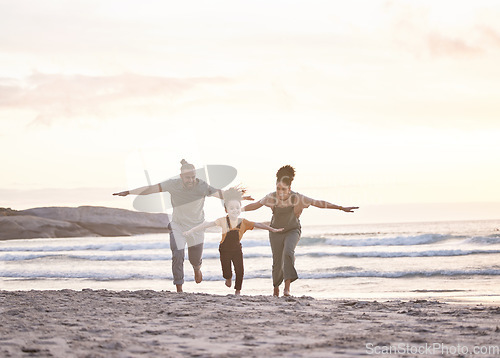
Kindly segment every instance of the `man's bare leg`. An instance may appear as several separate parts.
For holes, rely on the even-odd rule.
[[[285,280],[285,285],[283,293],[284,296],[291,296],[290,292],[290,288],[291,280]]]
[[[232,285],[232,279],[230,278],[225,280],[225,284],[227,287],[231,287]]]
[[[274,288],[273,296],[275,297],[279,297],[279,286],[275,287]]]
[[[203,278],[202,277],[202,273],[200,269],[195,269],[194,272],[195,281],[197,284],[201,283]]]
[[[183,284],[178,284],[176,285],[177,293],[181,293],[183,292],[182,285]]]

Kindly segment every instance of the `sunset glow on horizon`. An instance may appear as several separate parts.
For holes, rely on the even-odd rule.
[[[1,152],[0,207],[10,207],[102,205],[132,209],[131,200],[110,196],[113,192],[147,184],[143,170],[148,170],[154,183],[177,175],[182,157],[200,167],[210,164],[233,165],[239,172],[234,184],[243,183],[256,199],[272,191],[277,168],[291,163],[298,171],[293,190],[341,205],[373,208],[347,217],[345,223],[411,220],[500,219],[500,100],[500,3],[489,0],[471,2],[386,0],[382,1],[214,1],[175,2],[24,0],[13,2],[0,0],[0,146]],[[321,223],[333,218],[341,224],[345,218],[311,209],[303,215],[308,223]],[[447,209],[462,203],[472,203],[469,215],[465,207],[454,213]],[[384,206],[392,210],[399,205],[408,212],[380,212]],[[218,210],[215,203],[210,203],[207,210]],[[432,213],[421,208],[434,204]]]

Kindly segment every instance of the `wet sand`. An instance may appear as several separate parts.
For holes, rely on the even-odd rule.
[[[309,297],[235,296],[223,296],[194,293],[177,293],[165,291],[115,291],[86,289],[81,291],[66,290],[52,291],[0,291],[0,357],[244,357],[358,357],[362,355],[419,356],[460,356],[467,349],[469,353],[474,349],[489,349],[489,357],[500,353],[494,349],[500,345],[500,306],[469,304],[448,304],[436,301],[421,300],[407,301],[380,301],[320,300]]]

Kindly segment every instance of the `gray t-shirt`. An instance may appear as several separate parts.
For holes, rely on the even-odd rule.
[[[190,228],[204,222],[204,209],[203,211],[205,197],[211,195],[218,190],[209,185],[204,181],[200,179],[196,179],[196,183],[192,189],[187,189],[183,184],[183,180],[179,178],[177,179],[170,179],[159,184],[163,192],[169,192],[171,196],[171,201],[173,209],[172,221]]]

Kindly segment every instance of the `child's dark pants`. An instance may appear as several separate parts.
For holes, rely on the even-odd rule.
[[[222,269],[223,276],[226,280],[232,278],[232,273],[231,262],[233,263],[234,269],[236,275],[235,286],[234,285],[235,290],[241,290],[244,272],[243,261],[243,257],[241,245],[237,231],[234,230],[227,233],[226,237],[223,243],[219,245],[220,258]]]

